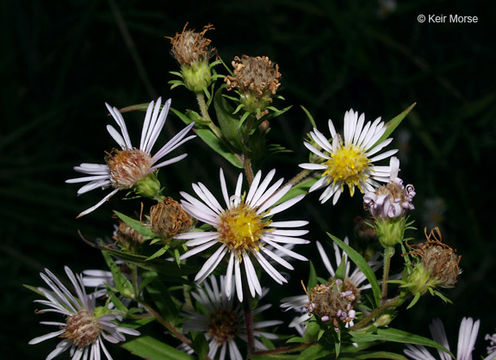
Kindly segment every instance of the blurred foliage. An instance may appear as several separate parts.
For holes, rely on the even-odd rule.
[[[395,327],[425,335],[432,317],[439,316],[446,323],[449,337],[455,340],[461,316],[472,316],[483,320],[476,347],[485,349],[484,334],[494,330],[496,317],[492,308],[496,290],[493,284],[495,241],[492,227],[493,175],[496,134],[496,90],[494,80],[494,2],[405,0],[389,11],[374,1],[304,1],[289,0],[145,2],[136,0],[80,1],[11,0],[0,3],[2,48],[1,67],[0,190],[2,300],[0,312],[5,330],[1,335],[2,354],[12,354],[13,358],[38,359],[55,345],[53,341],[30,347],[26,342],[44,332],[34,311],[34,295],[21,287],[22,283],[42,285],[37,272],[45,266],[59,273],[65,263],[75,271],[106,266],[99,253],[78,239],[77,229],[90,238],[111,236],[112,224],[107,219],[112,207],[120,210],[129,204],[118,201],[118,196],[93,214],[76,221],[74,216],[100,199],[104,194],[97,190],[77,199],[75,186],[64,184],[64,180],[75,175],[71,167],[83,161],[100,161],[111,140],[104,128],[108,120],[103,101],[119,107],[147,102],[159,95],[173,98],[173,107],[197,109],[194,97],[183,88],[169,90],[170,71],[178,69],[165,36],[177,33],[187,21],[197,30],[210,21],[217,29],[209,34],[226,64],[236,55],[267,55],[280,66],[282,85],[279,92],[292,104],[305,106],[321,128],[329,117],[341,124],[343,113],[351,107],[366,114],[368,120],[382,115],[387,121],[414,102],[418,104],[396,133],[402,157],[402,178],[417,189],[415,218],[419,229],[415,236],[421,240],[426,199],[442,198],[446,208],[441,226],[447,243],[457,248],[462,257],[463,274],[457,287],[447,293],[455,305],[447,305],[431,297],[422,298],[413,311],[397,318]],[[177,197],[179,190],[189,190],[192,181],[201,181],[215,188],[219,165],[233,178],[236,172],[228,162],[216,156],[198,140],[185,145],[191,156],[161,174],[170,194]],[[296,163],[305,161],[307,153],[301,141],[311,126],[300,106],[295,106],[271,125],[270,141],[294,150],[294,154],[279,154],[262,165],[265,171],[275,167],[289,178],[297,172]],[[318,204],[318,195],[310,194],[295,216],[314,220],[310,239],[323,239],[327,230],[340,237],[352,234],[354,216],[363,215],[360,196],[343,200],[335,207]],[[416,19],[419,13],[478,15],[478,24],[419,24]],[[126,113],[131,134],[140,128],[142,113]],[[180,119],[170,114],[164,139],[182,126]],[[292,288],[299,288],[298,272],[307,276],[308,264],[299,264],[301,271],[293,273]],[[277,305],[281,294],[275,285],[269,299]],[[314,255],[313,244],[302,252]]]

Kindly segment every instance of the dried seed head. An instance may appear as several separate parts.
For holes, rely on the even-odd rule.
[[[65,332],[60,337],[70,339],[74,345],[80,348],[84,348],[96,342],[102,330],[99,323],[96,318],[85,309],[81,309],[75,314],[68,317],[66,321],[66,325],[64,327]]]
[[[138,245],[142,244],[145,240],[144,236],[135,230],[123,221],[120,221],[119,225],[113,236],[114,240],[126,246],[131,244]]]
[[[359,297],[359,290],[349,281],[335,280],[331,278],[328,284],[319,284],[310,290],[309,297],[309,302],[306,306],[310,313],[318,315],[322,321],[327,321],[332,320],[335,328],[339,330],[339,323],[342,322],[347,327],[353,326],[353,321],[356,314],[353,308]]]
[[[200,33],[193,30],[186,30],[188,23],[186,23],[181,33],[176,33],[174,37],[166,37],[171,41],[172,47],[172,53],[174,57],[179,63],[181,65],[188,65],[190,66],[196,63],[204,61],[208,61],[214,50],[209,47],[212,40],[205,38],[205,33],[210,30],[214,30],[214,26],[211,24],[206,25]]]
[[[435,286],[446,288],[451,288],[456,284],[457,278],[461,271],[459,267],[461,256],[456,255],[455,250],[442,242],[442,236],[438,227],[434,227],[428,235],[425,229],[426,242],[414,245],[410,253],[413,255],[420,257],[424,267],[429,274],[430,281]]]
[[[160,235],[164,238],[170,238],[189,229],[193,224],[193,220],[182,208],[179,203],[170,197],[167,197],[150,208],[150,224],[153,232]]]
[[[221,345],[232,340],[236,336],[238,332],[239,323],[237,315],[232,310],[228,309],[221,308],[213,312],[210,317],[208,327],[208,334],[214,338],[217,342],[217,343]]]
[[[132,148],[134,149],[122,150],[118,150],[114,149],[111,153],[108,153],[105,159],[110,171],[110,179],[113,187],[119,189],[130,189],[151,172],[152,160],[151,156],[140,149]]]
[[[247,111],[254,112],[263,110],[272,100],[271,96],[275,95],[277,90],[280,85],[279,79],[281,76],[278,65],[273,63],[268,57],[264,56],[251,57],[244,54],[241,58],[235,57],[232,63],[234,70],[234,76],[226,76],[225,81],[228,86],[228,91],[237,88],[242,95],[241,100]]]

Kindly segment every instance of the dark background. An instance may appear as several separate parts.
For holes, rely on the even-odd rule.
[[[75,271],[105,267],[101,255],[78,239],[78,228],[90,238],[111,236],[110,208],[135,208],[115,198],[92,214],[76,221],[74,215],[98,201],[105,194],[98,189],[77,199],[76,186],[63,184],[65,179],[76,176],[71,167],[83,161],[101,162],[104,151],[114,145],[105,130],[107,122],[104,100],[118,107],[147,102],[159,96],[172,97],[175,108],[197,108],[193,96],[183,88],[169,91],[170,70],[178,70],[165,35],[175,35],[187,21],[199,31],[207,22],[215,25],[216,30],[208,33],[220,55],[228,64],[235,55],[266,55],[279,64],[282,75],[280,93],[294,109],[272,123],[271,141],[295,150],[294,154],[274,157],[262,166],[265,171],[275,167],[288,178],[297,172],[296,163],[306,162],[307,152],[301,140],[311,127],[298,105],[307,106],[322,130],[330,116],[341,130],[343,113],[351,107],[366,114],[366,119],[391,118],[415,101],[418,105],[395,133],[395,145],[401,149],[402,178],[417,187],[414,216],[419,230],[410,234],[421,240],[424,224],[440,223],[445,240],[462,254],[462,274],[456,288],[445,292],[455,304],[445,304],[439,299],[426,296],[411,311],[401,315],[392,326],[429,336],[428,325],[435,315],[445,321],[452,349],[456,348],[457,329],[462,316],[472,316],[483,321],[477,342],[478,354],[485,352],[484,334],[495,331],[494,289],[494,179],[490,171],[494,168],[496,109],[494,29],[496,9],[492,2],[440,1],[403,1],[392,11],[374,1],[218,1],[214,3],[187,1],[21,1],[1,1],[2,50],[1,69],[0,193],[0,246],[2,353],[9,359],[42,359],[55,345],[55,340],[29,347],[28,340],[49,330],[36,324],[42,319],[34,314],[36,295],[21,287],[23,283],[42,285],[38,273],[45,266],[61,274],[66,263]],[[323,239],[327,230],[341,237],[353,234],[353,217],[363,215],[360,196],[343,196],[337,206],[318,204],[318,194],[311,194],[290,216],[312,219],[311,240]],[[196,138],[185,147],[191,155],[185,161],[166,168],[161,175],[169,193],[177,197],[179,190],[191,190],[191,181],[201,181],[217,190],[219,165],[230,168]],[[417,14],[478,15],[478,24],[418,24]],[[137,139],[142,113],[125,115],[132,138]],[[183,126],[177,117],[170,115],[166,138]],[[426,201],[444,202],[445,211],[430,212]],[[282,288],[273,285],[270,299],[275,304],[284,293]],[[298,272],[305,280],[309,266],[302,264]],[[316,252],[310,244],[302,251],[310,256]],[[292,279],[299,284],[299,275]]]

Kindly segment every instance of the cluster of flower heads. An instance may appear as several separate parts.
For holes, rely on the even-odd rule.
[[[174,238],[187,240],[185,245],[192,248],[182,255],[180,259],[185,259],[218,245],[217,249],[204,264],[195,277],[195,281],[201,282],[206,279],[225,257],[229,258],[226,273],[226,294],[229,299],[232,294],[230,290],[234,288],[240,301],[244,298],[242,283],[242,264],[251,296],[261,295],[262,288],[253,264],[255,259],[262,268],[279,284],[287,282],[280,272],[268,261],[271,260],[288,269],[294,269],[283,257],[276,254],[274,250],[279,250],[286,256],[305,261],[305,257],[281,245],[305,244],[310,241],[298,237],[306,234],[309,230],[293,230],[308,224],[308,221],[273,221],[272,217],[302,200],[305,195],[300,195],[276,205],[291,188],[291,184],[281,187],[284,180],[282,178],[269,186],[275,175],[275,170],[270,171],[263,179],[260,170],[255,176],[247,192],[242,194],[243,175],[239,174],[234,195],[229,194],[222,169],[220,169],[220,183],[225,206],[221,205],[203,183],[193,184],[193,189],[200,200],[185,192],[181,192],[183,199],[180,205],[193,217],[213,227],[215,231],[188,232],[177,235]]]
[[[390,161],[390,166],[391,170],[390,181],[388,184],[376,188],[374,192],[367,192],[363,198],[365,210],[369,210],[372,216],[378,218],[397,218],[403,216],[406,210],[413,210],[414,206],[412,202],[414,197],[416,194],[413,185],[409,184],[405,187],[402,180],[397,176],[399,169],[399,161],[396,157],[392,157]]]
[[[209,342],[209,349],[208,356],[213,359],[219,353],[218,359],[224,360],[227,353],[229,359],[238,360],[243,359],[235,339],[240,339],[247,343],[247,332],[242,309],[240,304],[235,304],[233,298],[229,298],[224,294],[228,293],[226,287],[228,285],[224,276],[222,276],[218,279],[213,275],[209,277],[210,283],[206,281],[196,288],[191,294],[198,304],[202,306],[203,310],[186,310],[185,315],[187,319],[183,324],[183,328],[186,332],[193,331],[198,331],[206,334],[206,337]],[[283,321],[275,320],[267,320],[253,323],[254,333],[253,331],[255,349],[260,350],[267,350],[266,346],[258,339],[263,336],[268,339],[277,339],[277,335],[265,331],[259,330],[264,328],[279,325]],[[255,317],[271,307],[269,303],[251,311]],[[261,297],[267,294],[268,290],[264,288]],[[190,354],[194,351],[190,348],[184,347]]]
[[[120,190],[135,188],[136,193],[151,197],[158,196],[160,189],[160,184],[149,177],[159,168],[178,162],[186,157],[186,153],[161,162],[165,156],[187,141],[193,139],[195,135],[186,136],[194,125],[194,122],[188,125],[165,144],[152,156],[151,152],[165,124],[171,101],[169,98],[162,107],[161,97],[156,102],[152,101],[148,105],[142,130],[139,148],[133,148],[124,119],[118,109],[106,104],[107,109],[120,128],[120,132],[110,125],[106,125],[108,132],[121,149],[116,149],[106,155],[106,164],[83,163],[73,169],[88,176],[66,180],[67,183],[74,183],[89,182],[78,190],[78,196],[94,189],[111,187],[114,189],[94,206],[80,213],[78,217],[88,214],[96,209]]]
[[[331,142],[318,130],[314,128],[309,134],[312,141],[303,143],[316,157],[315,162],[299,164],[304,169],[322,171],[320,179],[315,182],[310,189],[310,192],[320,189],[325,188],[319,199],[323,204],[333,197],[333,204],[336,204],[344,190],[344,185],[348,186],[351,196],[353,196],[356,186],[361,192],[372,191],[378,186],[378,182],[387,183],[390,177],[391,167],[374,165],[375,162],[385,159],[395,154],[397,150],[391,150],[378,154],[382,149],[391,143],[392,137],[381,141],[387,127],[379,118],[374,121],[365,123],[365,114],[360,115],[351,109],[344,114],[344,133],[343,137],[336,132],[333,122],[329,120],[328,125],[332,138]]]
[[[95,301],[96,293],[87,295],[82,276],[74,273],[66,266],[65,271],[74,289],[76,296],[64,286],[60,280],[51,272],[47,269],[40,275],[45,282],[49,286],[50,290],[41,287],[37,288],[47,300],[36,300],[34,301],[47,307],[37,312],[41,313],[54,312],[66,317],[63,321],[42,321],[41,324],[58,327],[57,330],[31,340],[28,344],[36,344],[51,338],[59,337],[63,339],[47,357],[46,360],[51,360],[68,349],[72,359],[97,360],[101,358],[102,351],[108,360],[112,358],[104,344],[103,340],[113,343],[118,343],[125,340],[124,334],[136,336],[140,335],[139,331],[118,325],[122,318],[118,315],[103,307],[95,308]]]

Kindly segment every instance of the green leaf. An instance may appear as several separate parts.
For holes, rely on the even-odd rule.
[[[356,333],[352,331],[350,333],[354,342],[380,341],[395,342],[405,344],[410,344],[427,346],[435,348],[445,352],[449,354],[454,358],[453,354],[447,349],[435,341],[431,339],[418,335],[407,332],[402,330],[391,328],[378,328],[375,334],[371,333],[367,334],[360,333]]]
[[[322,358],[332,353],[330,350],[325,349],[322,345],[318,344],[309,347],[300,353],[300,354],[297,359],[300,360],[313,360]]]
[[[389,136],[409,113],[415,107],[416,103],[413,103],[406,109],[398,115],[392,119],[386,124],[387,128],[385,132],[379,139],[371,148],[371,149],[389,137]]]
[[[227,148],[226,144],[214,134],[211,130],[207,129],[195,129],[195,132],[202,140],[205,143],[213,150],[223,157],[233,165],[238,168],[243,169],[243,164],[239,157],[234,154]],[[191,119],[190,119],[179,111],[171,107],[170,110],[184,122],[187,124],[191,123]]]
[[[193,360],[195,359],[191,356],[150,336],[140,336],[121,345],[124,348],[133,354],[139,356],[144,359],[153,360]]]
[[[313,117],[307,109],[302,105],[300,105],[301,109],[303,110],[311,124],[313,128],[316,128],[316,125],[315,121]]]
[[[111,270],[114,282],[118,290],[123,296],[128,297],[133,297],[134,291],[133,287],[130,281],[122,274],[121,269],[113,260],[109,254],[107,250],[102,250],[102,254],[108,267]]]
[[[339,279],[344,280],[346,273],[346,263],[344,260],[344,255],[343,255],[339,266],[338,267],[335,272],[335,278]]]
[[[312,178],[302,182],[297,185],[292,187],[275,205],[278,205],[299,195],[308,193],[308,191],[313,184],[317,181],[317,178]]]
[[[371,268],[366,260],[355,250],[338,238],[328,232],[327,234],[342,250],[346,252],[349,257],[364,274],[371,285],[374,296],[375,301],[377,306],[380,306],[381,298],[381,291],[376,277],[374,272]]]
[[[310,270],[309,272],[309,276],[307,284],[308,288],[312,288],[316,286],[317,284],[317,277],[315,269],[313,265],[312,261],[309,261]]]
[[[209,349],[209,345],[203,333],[197,333],[193,341],[193,348],[195,352],[198,357],[198,359],[206,359]]]
[[[228,104],[226,100],[222,95],[222,90],[226,87],[222,85],[216,92],[214,98],[214,106],[218,121],[222,134],[233,147],[238,150],[242,150],[242,132],[238,130],[238,125],[239,119],[232,116],[233,111]]]
[[[121,220],[146,238],[148,239],[153,238],[156,236],[150,228],[145,225],[144,225],[139,221],[125,215],[119,212],[114,210],[114,212],[119,218]]]
[[[310,343],[315,341],[318,340],[318,336],[320,331],[320,325],[316,322],[318,321],[309,321],[307,325],[303,338],[306,343]]]
[[[30,285],[24,284],[23,285],[24,287],[36,293],[41,296],[45,297],[45,295],[36,287]]]
[[[271,107],[267,107],[272,110],[274,111],[270,113],[262,118],[262,120],[270,120],[272,119],[280,116],[292,108],[292,105],[289,106],[281,110],[276,109],[278,108]]]
[[[165,245],[162,247],[153,254],[146,259],[146,261],[148,261],[156,258],[159,257],[165,253],[169,248],[169,246],[167,245]]]
[[[383,359],[402,360],[406,360],[408,359],[404,356],[400,354],[390,352],[382,351],[376,351],[378,352],[373,352],[357,354],[352,354],[349,358],[345,355],[339,358],[341,360],[347,360],[364,359],[362,360],[371,359]]]

